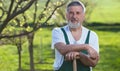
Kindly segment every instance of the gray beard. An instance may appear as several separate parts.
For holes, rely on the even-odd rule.
[[[70,21],[69,20],[68,25],[70,28],[76,28],[80,27],[80,22],[76,24],[74,24]]]

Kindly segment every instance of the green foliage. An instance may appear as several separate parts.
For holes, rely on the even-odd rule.
[[[9,33],[13,35],[17,35],[15,33],[11,33],[11,32],[15,32],[15,31],[19,34],[20,34],[22,30],[23,33],[24,31],[28,32],[32,31],[37,28],[41,27],[40,23],[41,24],[43,24],[41,25],[48,23],[48,21],[54,13],[56,9],[60,7],[63,3],[64,5],[64,0],[58,0],[60,1],[54,0],[46,0],[42,1],[36,0],[37,1],[33,0],[34,1],[26,0],[22,0],[18,1],[20,0],[10,1],[9,1],[4,0],[0,1],[0,25],[1,23],[0,27],[2,27],[1,30],[1,31],[5,36],[6,34],[6,30],[8,34]],[[3,15],[2,17],[2,13],[6,13]],[[19,31],[15,29],[19,29],[20,31]],[[32,22],[32,26],[30,26],[31,24]],[[5,29],[4,31],[2,30]]]

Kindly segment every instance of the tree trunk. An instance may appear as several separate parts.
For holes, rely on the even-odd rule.
[[[18,51],[18,61],[19,59],[18,71],[22,71],[21,62],[21,57],[22,45],[22,40],[21,39],[23,38],[19,37],[19,42],[17,43],[16,44]]]
[[[30,71],[35,71],[34,67],[34,63],[33,52],[33,41],[34,37],[34,33],[35,32],[31,33],[27,36],[28,40],[28,43],[29,47],[28,45],[29,51],[30,63]]]
[[[22,49],[21,44],[18,44],[17,46],[19,58],[19,64],[18,71],[22,71],[21,62],[21,51]]]

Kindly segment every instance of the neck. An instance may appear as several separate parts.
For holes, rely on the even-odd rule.
[[[82,26],[81,26],[77,28],[71,28],[69,27],[71,32],[83,31],[82,30]]]
[[[82,30],[82,26],[78,27],[80,28],[70,28],[71,33],[74,39],[77,41],[81,38]]]

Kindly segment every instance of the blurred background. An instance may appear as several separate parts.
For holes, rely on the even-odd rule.
[[[54,60],[54,50],[51,49],[51,32],[54,27],[58,27],[62,26],[66,24],[65,13],[66,4],[70,1],[73,1],[71,0],[0,0],[0,71],[53,71],[53,67],[52,67]],[[83,25],[97,33],[99,37],[100,51],[100,60],[95,68],[93,68],[93,71],[120,71],[120,52],[119,54],[120,48],[120,0],[81,0],[85,5],[87,10],[86,13],[86,18]]]

